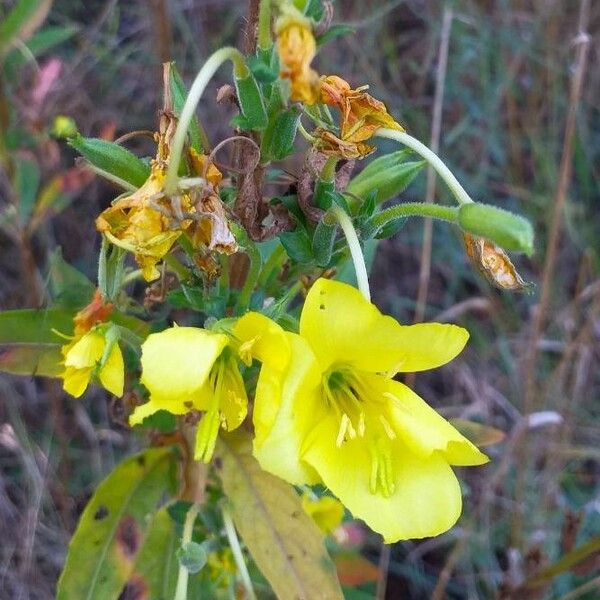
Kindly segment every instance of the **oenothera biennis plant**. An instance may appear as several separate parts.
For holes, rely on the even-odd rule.
[[[342,598],[342,591],[321,536],[337,529],[344,517],[362,520],[386,542],[441,535],[452,527],[462,512],[461,490],[453,467],[483,465],[489,458],[403,382],[400,375],[441,367],[459,355],[470,336],[462,326],[434,323],[403,325],[372,304],[364,248],[398,232],[407,217],[433,217],[447,222],[463,234],[468,256],[489,280],[505,290],[527,288],[505,251],[532,253],[533,237],[529,222],[505,210],[473,201],[441,159],[409,133],[361,81],[355,88],[338,75],[322,75],[316,69],[317,49],[346,28],[331,28],[321,1],[262,0],[258,12],[256,50],[247,56],[230,47],[218,49],[205,61],[187,93],[174,64],[164,64],[164,104],[155,136],[156,152],[151,160],[141,160],[117,142],[83,137],[69,129],[69,141],[93,171],[113,182],[122,192],[94,221],[101,236],[97,286],[55,256],[51,272],[55,301],[45,312],[17,311],[0,314],[1,343],[12,346],[2,359],[3,370],[61,377],[65,391],[79,398],[92,381],[120,399],[125,425],[143,433],[149,448],[120,464],[95,491],[74,535],[58,588],[58,598],[117,598],[127,589],[144,589],[150,597],[221,597],[240,584],[250,599],[268,584],[279,597]],[[194,113],[214,72],[230,61],[233,65],[233,84],[219,90],[219,100],[237,107],[230,137],[212,141]],[[398,195],[427,163],[440,175],[458,204],[399,203],[381,209],[382,203]],[[376,138],[391,139],[403,147],[357,168],[359,161],[377,151]],[[208,98],[205,108],[218,116],[221,109]]]

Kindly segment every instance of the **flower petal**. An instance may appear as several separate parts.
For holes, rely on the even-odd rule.
[[[142,345],[142,374],[141,381],[150,392],[156,403],[171,405],[191,401],[203,386],[215,361],[229,341],[226,335],[191,327],[174,327],[155,334],[151,334]],[[166,406],[161,406],[168,410]]]
[[[92,330],[82,336],[78,341],[73,344],[67,352],[65,358],[65,366],[70,367],[74,367],[78,369],[94,367],[101,359],[103,355],[105,343],[104,335],[99,330]]]
[[[124,363],[121,351],[117,343],[115,343],[110,351],[109,355],[103,367],[99,370],[98,377],[103,387],[114,395],[119,397],[123,395],[124,381]]]
[[[63,380],[63,389],[72,396],[76,398],[80,397],[85,392],[90,380],[92,372],[92,367],[82,368],[66,367],[65,371],[62,376]]]
[[[281,371],[274,369],[268,361],[263,364],[257,386],[253,417],[255,428],[254,455],[264,469],[293,484],[313,484],[319,482],[319,478],[311,467],[302,463],[299,458],[299,450],[307,429],[318,423],[320,398],[318,393],[320,381],[320,372],[314,356],[307,343],[297,334],[285,333],[291,352],[291,360],[283,380]]]
[[[316,355],[323,370],[328,370],[334,363],[346,363],[369,372],[412,372],[434,368],[449,362],[462,350],[468,338],[468,333],[465,329],[452,325],[434,323],[403,326],[391,317],[382,315],[376,307],[365,299],[359,291],[350,285],[326,279],[319,279],[312,287],[307,296],[300,320],[300,334],[307,339]]]
[[[421,538],[439,535],[453,526],[461,513],[462,501],[459,483],[452,470],[442,456],[436,453],[427,458],[418,457],[399,441],[393,443],[393,474],[394,492],[388,497],[370,491],[371,458],[367,438],[359,438],[345,442],[340,448],[335,443],[339,423],[335,416],[321,421],[311,438],[311,442],[303,451],[303,459],[315,468],[325,484],[356,517],[364,520],[371,529],[382,534],[386,543],[391,543],[405,539]]]
[[[412,453],[422,457],[429,457],[436,451],[441,453],[450,465],[467,466],[480,465],[489,462],[489,458],[414,392],[402,383],[390,380],[384,381],[383,385],[388,388],[386,394],[393,398],[390,406],[390,410],[393,420],[394,429]],[[375,380],[376,376],[369,378]]]

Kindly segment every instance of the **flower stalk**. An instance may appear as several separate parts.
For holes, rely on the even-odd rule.
[[[193,503],[188,510],[184,523],[181,545],[183,548],[187,544],[192,541],[193,527],[199,511],[199,506],[197,503]],[[189,571],[185,565],[180,562],[175,595],[173,600],[187,600],[187,591]]]
[[[425,159],[444,181],[456,199],[459,204],[473,203],[473,200],[458,181],[454,175],[442,160],[424,144],[404,131],[400,131],[386,128],[379,128],[375,134],[379,137],[394,140],[408,147]]]

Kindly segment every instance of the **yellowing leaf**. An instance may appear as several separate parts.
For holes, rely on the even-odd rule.
[[[276,477],[262,470],[251,453],[251,443],[248,436],[239,434],[222,436],[216,452],[221,461],[220,473],[224,491],[229,499],[235,524],[256,563],[280,600],[314,599],[335,600],[343,597],[333,564],[325,549],[322,536],[316,525],[304,511],[299,497],[293,487]]]
[[[110,600],[119,598],[125,587],[141,583],[132,578],[138,557],[150,530],[151,516],[156,510],[171,481],[170,472],[174,456],[170,448],[152,448],[129,458],[117,466],[99,486],[82,514],[78,527],[70,543],[65,565],[58,583],[57,600]]]

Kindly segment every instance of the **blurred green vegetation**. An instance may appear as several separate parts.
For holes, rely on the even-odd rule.
[[[460,0],[446,4],[453,9],[443,96],[440,153],[474,199],[520,212],[530,218],[537,234],[534,256],[514,258],[523,277],[539,286],[531,297],[495,290],[468,264],[458,233],[443,224],[434,224],[431,269],[425,317],[463,323],[472,334],[467,352],[436,375],[418,375],[415,388],[449,416],[470,418],[506,431],[506,442],[489,447],[492,463],[475,473],[464,471],[465,511],[457,527],[440,538],[394,545],[389,556],[387,598],[598,598],[600,520],[600,368],[600,81],[599,58],[600,4],[593,2],[585,27],[589,37],[589,57],[577,113],[573,149],[566,157],[572,167],[556,257],[549,266],[548,301],[541,327],[536,328],[542,278],[556,199],[577,50],[586,39],[578,35],[579,2],[563,0],[545,3],[522,0]],[[115,189],[74,165],[75,152],[52,135],[56,116],[69,115],[84,135],[112,139],[129,131],[153,129],[161,99],[161,61],[173,58],[188,82],[207,55],[222,44],[240,43],[246,3],[230,0],[128,2],[61,0],[37,3],[39,12],[26,15],[15,43],[7,43],[9,22],[4,17],[17,2],[0,1],[0,308],[42,307],[51,294],[49,275],[60,247],[65,261],[94,279],[99,242],[93,219],[114,198]],[[139,446],[120,419],[120,408],[95,389],[81,402],[66,398],[55,381],[0,377],[0,534],[1,540],[0,597],[51,599],[70,535],[93,488],[121,457]],[[418,0],[362,2],[347,0],[335,3],[335,23],[351,23],[356,33],[328,42],[316,64],[321,73],[340,73],[354,85],[367,84],[416,138],[429,142],[444,3]],[[381,242],[373,266],[374,298],[381,308],[408,323],[413,320],[418,289],[423,223],[414,219],[394,238]],[[227,133],[231,110],[214,102],[218,77],[202,102],[200,116],[212,140]],[[424,171],[400,197],[402,201],[422,201],[427,181]],[[140,136],[125,145],[141,157],[152,153],[150,142]],[[381,558],[379,540],[368,538],[362,551],[376,564]],[[450,203],[448,192],[438,182],[435,201]],[[293,174],[301,165],[287,165]]]

